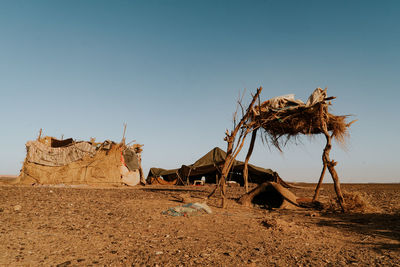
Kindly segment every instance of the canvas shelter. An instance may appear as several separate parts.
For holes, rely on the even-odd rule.
[[[217,183],[221,170],[223,164],[224,164],[226,156],[226,152],[219,148],[215,147],[191,165],[183,165],[178,169],[167,170],[158,168],[151,168],[146,181],[151,184],[162,184],[166,182],[177,184],[193,184],[194,180],[199,180],[204,177],[207,184],[208,183]],[[248,166],[249,172],[249,181],[255,183],[260,183],[268,181],[272,181],[279,179],[277,173],[271,170],[249,164]],[[238,161],[236,160],[234,163],[228,178],[228,180],[237,182],[242,185],[243,183],[243,176],[244,162]]]
[[[87,141],[75,141],[71,138],[64,140],[58,140],[52,137],[40,137],[36,140],[26,142],[27,154],[17,181],[23,184],[55,184],[78,185],[84,184],[91,185],[107,186],[128,185],[135,185],[139,183],[141,179],[141,145],[136,144],[132,146],[127,146],[123,143],[117,143],[107,140],[101,143],[97,143],[93,140],[89,142]]]
[[[159,185],[174,185],[178,183],[178,176],[177,171],[180,169],[174,169],[168,170],[160,168],[151,168],[148,175],[147,180],[146,180],[148,184]]]

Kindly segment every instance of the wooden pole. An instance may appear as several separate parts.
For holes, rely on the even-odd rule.
[[[324,149],[322,156],[323,167],[321,172],[319,180],[317,186],[315,190],[315,195],[314,193],[313,201],[317,201],[319,196],[320,186],[321,188],[322,183],[327,167],[325,156],[326,150],[328,154],[330,149],[330,147],[329,149],[328,142]],[[332,139],[332,136],[331,137]]]
[[[322,156],[323,166],[317,186],[315,190],[315,195],[314,193],[313,201],[317,201],[318,199],[320,188],[326,171],[326,167],[327,167],[324,160],[324,156]]]
[[[39,132],[39,134],[37,138],[37,140],[40,140],[42,133],[42,127]]]
[[[123,136],[121,142],[121,143],[125,144],[125,136],[127,124],[125,122],[124,124]]]
[[[339,178],[334,167],[338,164],[334,160],[330,160],[329,155],[329,154],[331,147],[331,137],[328,132],[324,132],[325,136],[327,140],[327,146],[328,148],[326,152],[324,150],[324,161],[327,166],[328,169],[334,182],[334,188],[337,195],[340,206],[343,212],[345,212],[344,199],[341,190]]]
[[[146,180],[145,180],[143,171],[141,161],[141,155],[138,156],[139,168],[140,182],[142,185],[146,185]]]
[[[188,172],[186,181],[186,185],[190,185],[190,179],[189,179],[191,172],[191,170],[193,169],[189,168],[189,172]]]
[[[327,124],[327,115],[326,117],[327,110],[327,106],[320,105],[320,109],[321,127],[324,134],[327,142],[323,153],[322,160],[323,158],[323,163],[328,169],[334,182],[334,187],[338,200],[340,206],[343,212],[345,211],[345,205],[343,196],[341,190],[339,178],[334,167],[338,164],[335,161],[330,159],[329,154],[332,147],[332,138],[328,131]],[[324,173],[321,173],[321,177],[322,175]]]
[[[243,172],[244,184],[246,193],[248,193],[248,163],[250,158],[253,151],[254,146],[256,138],[257,130],[259,129],[255,129],[252,133],[251,141],[250,143],[248,152],[246,156],[244,168]]]
[[[252,129],[248,128],[243,132],[241,132],[238,143],[234,149],[236,134],[241,130],[243,130],[242,126],[243,127],[251,115],[252,109],[262,90],[262,87],[258,87],[257,91],[247,109],[245,113],[240,121],[230,133],[227,130],[225,139],[227,142],[227,152],[220,179],[220,183],[222,198],[222,208],[226,208],[227,204],[226,197],[226,182],[229,171],[237,155],[243,147],[244,141],[246,136]],[[216,190],[214,190],[212,194],[209,195],[210,198]]]

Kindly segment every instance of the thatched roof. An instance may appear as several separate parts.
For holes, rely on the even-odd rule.
[[[310,135],[324,133],[324,128],[338,141],[343,143],[348,133],[348,128],[353,122],[349,123],[345,122],[348,115],[339,116],[331,114],[328,110],[328,106],[331,105],[330,101],[336,97],[327,97],[327,89],[316,88],[306,103],[294,98],[294,95],[287,95],[270,99],[253,108],[251,119],[251,124],[255,127],[263,128],[266,136],[271,142],[275,146],[280,149],[282,143],[286,143],[288,140],[301,134],[306,135]],[[285,137],[283,141],[281,137]]]

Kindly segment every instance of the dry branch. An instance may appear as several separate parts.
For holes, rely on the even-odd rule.
[[[227,152],[224,164],[222,168],[221,178],[218,185],[215,186],[220,187],[220,191],[222,195],[222,207],[226,209],[226,180],[233,163],[236,157],[242,148],[247,134],[253,130],[253,126],[250,122],[254,105],[260,94],[262,90],[262,87],[259,87],[256,93],[253,97],[251,102],[242,117],[238,124],[236,124],[236,120],[234,117],[234,129],[230,132],[226,129],[224,141],[227,141]],[[216,192],[216,188],[214,191],[207,197],[210,197]],[[235,145],[236,137],[239,132],[239,137]],[[236,110],[235,115],[236,117],[237,112]]]

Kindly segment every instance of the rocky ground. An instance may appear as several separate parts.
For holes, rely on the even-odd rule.
[[[344,214],[326,209],[319,211],[311,209],[279,210],[267,210],[261,207],[245,208],[236,204],[235,199],[243,192],[243,188],[232,187],[228,189],[230,201],[227,209],[219,209],[219,199],[211,199],[209,205],[214,213],[185,217],[174,217],[161,213],[169,208],[180,205],[175,199],[184,192],[194,198],[207,196],[213,187],[207,186],[174,187],[100,188],[49,186],[30,187],[26,186],[0,186],[0,266],[193,266],[341,266],[345,265],[374,266],[400,266],[400,184],[374,184],[356,185],[344,184],[343,189],[350,192],[359,191],[370,203],[371,210],[364,212],[353,212]],[[299,197],[312,197],[314,185],[303,184],[301,189],[291,190]],[[321,202],[328,203],[333,194],[332,185],[325,185],[321,193]]]

